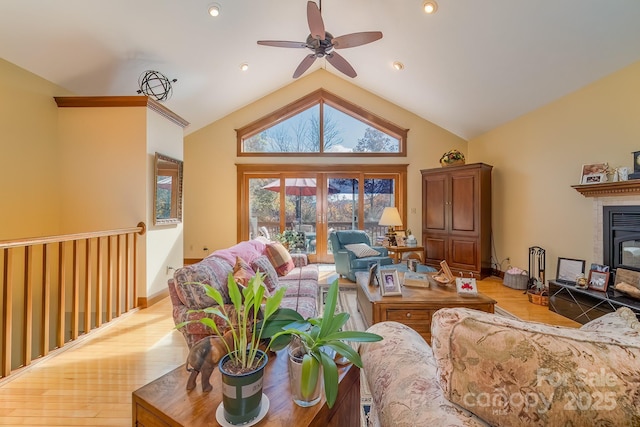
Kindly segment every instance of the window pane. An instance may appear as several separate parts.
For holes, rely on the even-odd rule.
[[[380,218],[385,207],[391,206],[395,206],[395,179],[365,179],[364,196],[364,204],[365,228],[373,244],[381,244],[386,232],[386,227],[378,225]]]
[[[330,178],[327,183],[329,191],[327,207],[328,207],[327,216],[327,238],[330,233],[335,230],[339,230],[358,229],[358,223],[356,213],[358,208],[359,180],[347,178]],[[332,249],[329,245],[328,251],[330,254]]]
[[[324,103],[324,152],[331,152],[393,153],[398,153],[400,149],[400,140],[376,129],[365,123]]]
[[[277,180],[279,186],[279,179],[268,178],[264,179],[249,179],[249,221],[250,239],[254,238],[260,235],[259,231],[261,227],[266,227],[267,231],[272,239],[281,231],[279,225],[280,217],[279,191],[272,191],[266,188],[270,184]]]
[[[260,153],[288,153],[319,152],[319,105],[315,105],[304,111],[296,115],[282,121],[249,138],[244,139],[243,144],[243,152],[247,153],[251,152]]]

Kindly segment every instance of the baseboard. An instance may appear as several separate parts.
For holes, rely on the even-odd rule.
[[[498,277],[504,279],[504,272],[500,270],[494,269],[492,269],[491,274],[493,276]]]
[[[138,297],[138,308],[147,308],[152,305],[156,303],[169,296],[169,291],[167,289],[156,293],[148,297]]]

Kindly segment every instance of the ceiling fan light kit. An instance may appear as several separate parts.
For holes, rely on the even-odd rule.
[[[275,47],[296,48],[307,48],[313,52],[307,55],[298,66],[294,72],[293,78],[297,78],[310,68],[317,58],[326,58],[329,63],[342,73],[352,78],[357,76],[356,72],[346,59],[333,50],[360,46],[373,42],[382,38],[383,34],[379,31],[374,31],[353,33],[335,37],[330,33],[326,31],[321,14],[321,1],[319,6],[313,1],[308,1],[307,6],[307,19],[310,33],[305,42],[284,41],[270,40],[263,40],[256,42],[260,45]]]

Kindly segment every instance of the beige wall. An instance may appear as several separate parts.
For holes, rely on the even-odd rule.
[[[148,226],[146,238],[146,270],[147,296],[152,296],[167,290],[167,280],[173,276],[174,270],[168,270],[167,267],[177,268],[181,266],[184,258],[183,247],[183,224],[160,225],[156,226],[153,221],[154,209],[155,153],[157,152],[179,160],[183,160],[183,128],[170,121],[153,111],[148,110],[147,127],[148,132],[146,181],[147,187],[146,222]]]
[[[148,265],[140,269],[139,296],[151,296],[166,289],[166,266],[181,265],[183,257],[182,225],[154,227],[152,219],[153,159],[155,150],[181,160],[183,151],[183,128],[145,107],[75,108],[57,108],[54,96],[71,96],[69,92],[10,63],[0,59],[0,154],[2,159],[0,195],[0,240],[4,240],[132,227],[142,220],[147,224],[149,232],[140,241],[140,256]]]
[[[469,141],[469,157],[471,161],[481,161],[493,165],[493,227],[495,248],[499,261],[510,256],[512,265],[528,269],[528,247],[538,245],[547,250],[547,278],[555,277],[557,257],[584,259],[589,263],[602,261],[593,259],[593,228],[592,199],[584,197],[570,187],[579,183],[582,164],[607,162],[612,166],[632,166],[633,160],[632,152],[640,149],[640,62],[632,65],[539,109]],[[504,271],[507,266],[506,261],[502,266]]]
[[[387,159],[369,158],[362,159],[298,157],[277,159],[277,163],[309,163],[314,164],[357,163],[386,163],[409,164],[408,173],[408,227],[420,231],[421,217],[421,168],[439,167],[439,158],[446,151],[453,148],[466,152],[467,145],[466,141],[411,113],[324,70],[318,70],[263,98],[185,137],[185,203],[187,210],[185,216],[185,258],[199,258],[207,254],[202,249],[206,246],[211,251],[236,243],[237,218],[236,203],[237,198],[236,163],[274,163],[274,158],[237,158],[236,153],[236,129],[248,124],[290,103],[319,88],[323,88],[408,130],[408,154],[406,158]]]
[[[132,227],[147,217],[147,131],[146,127],[147,107],[116,107],[94,108],[60,108],[59,112],[61,185],[58,193],[62,204],[61,230],[63,234]]]
[[[12,64],[0,59],[0,157],[3,163],[0,172],[0,240],[55,234],[59,232],[60,204],[56,194],[59,183],[59,148],[57,126],[58,109],[52,97],[67,94],[64,90],[47,81]]]

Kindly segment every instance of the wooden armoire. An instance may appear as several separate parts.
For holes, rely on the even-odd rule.
[[[441,260],[446,260],[456,277],[461,271],[467,278],[471,272],[475,278],[483,278],[491,274],[491,178],[492,166],[481,163],[422,170],[422,241],[425,248],[425,263],[439,269]]]

